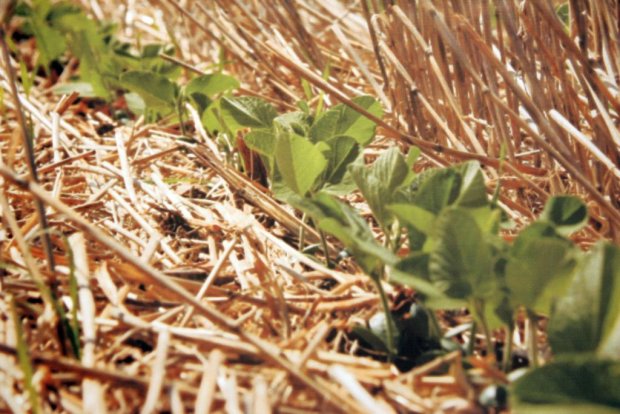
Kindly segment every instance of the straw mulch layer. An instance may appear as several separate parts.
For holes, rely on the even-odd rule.
[[[33,403],[57,412],[131,412],[184,411],[313,413],[320,412],[483,412],[476,402],[479,391],[486,384],[506,381],[504,374],[482,357],[471,358],[466,372],[459,353],[448,354],[405,373],[370,356],[347,334],[352,326],[365,323],[379,308],[379,299],[370,282],[350,259],[332,270],[296,250],[301,220],[294,210],[273,200],[269,192],[238,171],[194,117],[186,124],[192,140],[182,140],[179,126],[146,125],[140,120],[123,126],[93,101],[53,95],[49,79],[39,78],[28,97],[19,92],[22,113],[32,122],[38,184],[29,179],[11,82],[2,66],[5,111],[0,125],[2,226],[0,236],[0,409],[21,412]],[[206,71],[224,55],[226,71],[242,82],[241,94],[261,96],[285,111],[304,97],[302,78],[330,105],[365,92],[378,98],[386,110],[377,141],[366,152],[368,162],[386,145],[419,146],[425,155],[416,170],[476,158],[485,166],[490,192],[501,182],[501,203],[519,227],[535,217],[550,194],[573,193],[587,200],[592,217],[590,226],[575,237],[586,249],[595,239],[620,237],[617,79],[620,72],[617,4],[609,1],[586,1],[589,11],[566,31],[544,1],[451,2],[401,1],[392,6],[332,0],[264,1],[132,1],[119,5],[94,0],[83,3],[95,17],[119,23],[122,37],[170,43],[171,32],[178,47],[176,59],[188,73]],[[73,359],[57,331],[52,309],[55,299],[70,312],[78,301],[82,360]],[[38,401],[29,400],[17,354],[22,347],[16,324],[27,340]],[[394,305],[412,300],[412,293],[386,284]],[[468,323],[468,316],[457,313],[441,316],[446,329]],[[347,199],[364,209],[355,193]],[[525,338],[518,337],[514,348],[523,349]],[[330,250],[336,254],[341,248],[331,239]],[[327,79],[320,74],[326,64],[331,68]],[[78,286],[70,287],[69,273],[73,273]],[[316,241],[316,234],[308,227],[308,239]],[[456,336],[466,342],[467,331]]]

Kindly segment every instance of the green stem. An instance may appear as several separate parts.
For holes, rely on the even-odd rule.
[[[528,327],[528,354],[530,362],[532,367],[539,367],[538,354],[537,334],[536,329],[537,321],[537,317],[535,313],[527,309]]]
[[[378,291],[382,305],[386,320],[387,347],[389,352],[388,356],[388,360],[391,362],[396,354],[396,347],[394,341],[395,331],[396,327],[390,310],[389,305],[388,299],[385,291],[383,288],[380,277],[372,277],[373,282],[374,281]]]
[[[475,320],[474,319],[471,323],[470,332],[470,338],[468,343],[466,352],[468,356],[474,355],[473,354],[475,346],[477,329],[477,324]]]
[[[484,315],[484,301],[480,299],[474,299],[474,307],[477,318],[481,326],[483,333],[485,337],[487,356],[491,356],[495,357],[492,340],[488,324]]]
[[[303,213],[301,220],[302,224],[300,227],[299,238],[298,249],[299,251],[303,251],[304,244],[305,240],[305,226],[307,218],[307,217],[306,213]]]
[[[186,137],[186,130],[183,119],[182,102],[182,98],[178,98],[180,99],[177,99],[177,103],[176,107],[180,125],[181,127],[182,135]]]
[[[400,247],[400,242],[402,234],[402,229],[397,220],[396,222],[396,227],[395,236],[393,239],[393,244],[392,242],[393,249],[392,249],[394,253],[398,253],[398,251]]]
[[[320,234],[322,248],[324,253],[326,266],[331,269],[331,262],[325,234],[322,230],[319,230],[319,236]]]
[[[504,372],[509,372],[512,366],[512,354],[513,342],[514,322],[511,321],[505,328],[505,342],[503,352],[503,358],[502,365]]]

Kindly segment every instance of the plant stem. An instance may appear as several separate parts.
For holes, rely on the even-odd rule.
[[[182,103],[182,99],[178,97],[176,108],[183,137],[184,136],[186,136],[186,129],[184,123],[183,116]]]
[[[473,355],[475,344],[477,328],[477,324],[475,320],[474,319],[471,323],[470,332],[470,338],[468,343],[466,352],[468,356],[469,356]]]
[[[512,358],[513,338],[512,338],[514,330],[514,322],[511,321],[505,328],[505,342],[503,352],[503,358],[502,365],[504,372],[509,372],[512,365]]]
[[[400,247],[400,242],[402,234],[402,229],[397,220],[395,224],[396,228],[395,235],[393,239],[392,246],[392,251],[397,254]]]
[[[298,249],[299,251],[303,251],[304,244],[305,240],[305,228],[304,224],[306,223],[307,217],[306,213],[303,213],[302,217],[301,218],[302,225],[300,226],[299,235]]]
[[[527,309],[528,327],[528,333],[527,331],[528,339],[528,354],[530,362],[532,367],[539,367],[538,354],[537,334],[536,329],[537,321],[537,317],[535,313]]]
[[[396,349],[394,341],[395,329],[396,329],[392,315],[389,306],[388,298],[382,285],[380,277],[372,277],[373,282],[374,281],[378,291],[382,305],[386,320],[386,324],[387,346],[389,352],[388,356],[388,360],[391,362],[396,354]]]
[[[495,355],[491,336],[486,319],[484,315],[484,301],[480,299],[474,299],[474,305],[475,313],[477,318],[480,323],[483,333],[485,337],[487,356],[491,356],[495,359]]]
[[[319,236],[320,234],[322,248],[325,256],[325,262],[327,267],[331,269],[331,261],[329,256],[329,252],[326,239],[325,234],[322,230],[319,230]]]

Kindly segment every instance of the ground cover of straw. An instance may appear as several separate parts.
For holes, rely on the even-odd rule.
[[[451,353],[404,373],[363,353],[347,333],[355,324],[364,324],[380,307],[373,285],[350,258],[333,270],[297,251],[296,242],[302,222],[293,208],[276,202],[267,191],[239,172],[194,117],[186,123],[192,140],[184,140],[177,125],[117,122],[106,106],[52,93],[50,80],[39,76],[28,97],[20,93],[23,113],[32,121],[39,183],[28,186],[23,181],[27,168],[21,147],[16,107],[9,98],[11,87],[3,71],[4,113],[0,131],[3,171],[4,224],[0,232],[0,310],[0,408],[20,412],[28,399],[16,354],[18,346],[9,303],[19,303],[39,397],[47,409],[68,412],[184,411],[261,412],[483,412],[476,399],[484,385],[507,382],[505,374],[481,355],[469,359],[470,368],[465,373],[460,352]],[[518,24],[527,31],[527,38],[503,40],[473,24],[488,15],[473,7],[457,10],[449,6],[441,10],[450,27],[440,26],[432,11],[416,12],[417,2],[403,2],[386,16],[352,3],[319,0],[296,2],[296,9],[269,6],[269,2],[219,1],[204,7],[199,2],[137,1],[119,7],[93,0],[86,5],[96,17],[119,23],[122,37],[169,43],[171,31],[179,49],[177,59],[187,72],[209,71],[224,50],[226,71],[243,83],[239,93],[263,97],[284,111],[304,97],[302,78],[312,84],[317,97],[332,105],[364,92],[376,96],[387,109],[376,142],[365,152],[368,163],[387,145],[419,146],[425,154],[416,171],[475,158],[485,166],[490,192],[501,181],[501,203],[519,229],[535,217],[550,194],[572,193],[587,200],[592,218],[590,226],[573,238],[586,249],[599,238],[618,238],[618,169],[606,161],[618,156],[615,100],[606,108],[581,88],[614,73],[599,61],[597,73],[583,62],[588,56],[553,29],[544,10],[532,5],[514,11],[502,24]],[[51,282],[64,304],[70,304],[69,253],[76,267],[85,359],[80,362],[63,355],[53,336],[33,274]],[[506,64],[524,60],[520,72],[537,71],[540,77],[533,97],[518,92],[523,87],[507,83]],[[48,270],[34,198],[42,199],[52,236],[55,273]],[[453,31],[461,53],[425,54],[427,40],[438,45],[441,30]],[[470,320],[464,312],[444,312],[439,315],[444,328],[460,328]],[[414,300],[410,290],[385,284],[395,307]],[[522,325],[514,338],[516,351],[526,349]],[[359,194],[351,194],[346,200],[368,213]],[[558,123],[531,124],[552,111]],[[593,39],[603,39],[603,28],[596,25],[589,28]],[[318,68],[330,61],[330,78],[323,79]],[[36,55],[34,44],[23,45],[23,56]],[[501,143],[507,143],[505,162],[500,166]],[[575,134],[568,125],[576,122],[585,133]],[[330,250],[338,254],[340,246],[330,239]],[[468,340],[465,330],[455,336],[464,343]],[[528,109],[530,119],[519,113],[519,105]],[[494,339],[500,344],[506,339],[497,331]],[[69,67],[60,77],[68,77],[76,67]],[[618,52],[610,41],[612,61]],[[523,50],[508,47],[522,41]],[[571,60],[573,66],[555,64]],[[18,227],[10,227],[11,214]],[[543,331],[539,338],[544,353]]]

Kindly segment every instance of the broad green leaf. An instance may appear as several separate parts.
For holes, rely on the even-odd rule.
[[[125,93],[124,97],[128,107],[131,112],[137,115],[144,115],[147,109],[144,100],[136,93]]]
[[[60,95],[63,94],[70,94],[76,92],[82,97],[96,97],[96,95],[91,84],[87,82],[66,82],[68,83],[57,84],[52,88],[53,92]]]
[[[37,50],[39,55],[37,64],[41,65],[47,72],[52,61],[60,57],[67,49],[67,45],[65,37],[63,33],[51,24],[56,13],[54,9],[59,9],[58,5],[53,5],[48,1],[34,1],[30,5],[20,2],[19,9],[15,11],[26,18],[22,28],[27,33],[34,35],[37,43]]]
[[[390,251],[382,246],[376,241],[372,232],[365,221],[349,206],[324,193],[319,193],[311,198],[304,198],[298,197],[290,202],[296,207],[308,214],[314,222],[318,224],[319,228],[339,239],[347,249],[351,251],[356,260],[368,275],[374,276],[379,268],[385,265],[394,265],[398,259]]]
[[[110,42],[110,46],[113,53],[111,55],[114,62],[120,67],[126,70],[139,70],[157,73],[166,77],[171,80],[177,79],[181,73],[181,67],[177,64],[164,59],[160,54],[174,56],[176,50],[172,46],[160,44],[147,44],[142,47],[141,53],[132,53],[132,45],[128,43],[123,43],[115,40]]]
[[[575,263],[572,245],[569,241],[554,237],[532,237],[526,228],[516,240],[507,263],[505,273],[506,285],[509,291],[508,296],[513,309],[522,306],[530,310],[549,315],[553,302],[565,292],[570,282]]]
[[[387,205],[397,201],[397,190],[412,173],[409,168],[403,155],[398,148],[392,147],[382,153],[376,161],[371,166],[355,165],[351,167],[351,173],[354,180],[367,202],[378,222],[385,228],[391,223],[393,219],[392,214],[387,210]]]
[[[184,91],[185,95],[193,99],[198,106],[200,113],[202,113],[210,103],[212,98],[216,95],[225,92],[235,89],[239,87],[239,82],[233,77],[221,74],[206,74],[194,78],[185,86]]]
[[[150,72],[138,71],[130,71],[123,74],[120,79],[121,85],[129,90],[138,94],[144,101],[147,107],[159,111],[172,110],[175,105],[178,91],[177,86],[165,77],[161,75]]]
[[[581,357],[560,358],[542,367],[530,371],[513,383],[511,388],[512,406],[515,413],[565,413],[569,414],[594,413],[620,413],[620,362],[602,359],[597,359],[593,356],[579,356]]]
[[[264,129],[255,129],[245,135],[244,140],[246,145],[251,149],[261,155],[266,166],[271,179],[273,180],[274,168],[274,163],[275,143],[276,139],[272,130]]]
[[[312,143],[305,138],[288,131],[278,131],[276,136],[274,156],[277,167],[284,182],[290,188],[296,193],[302,196],[306,195],[312,188],[317,179],[323,172],[327,165],[327,161],[324,156],[319,146]]]
[[[557,232],[562,235],[567,236],[581,229],[587,223],[588,217],[587,207],[579,198],[572,196],[557,196],[550,199],[547,203],[539,220],[545,220],[555,225]]]
[[[278,116],[275,108],[267,102],[261,99],[253,97],[222,97],[220,106],[221,114],[224,121],[233,132],[238,129],[243,127],[256,128],[271,128],[273,120]]]
[[[320,190],[331,195],[339,197],[348,195],[354,192],[357,188],[352,178],[350,173],[347,172],[343,177],[341,181],[335,184],[327,183]]]
[[[438,217],[436,229],[432,237],[436,240],[434,250],[430,253],[429,264],[430,278],[437,287],[449,297],[460,299],[477,298],[485,299],[496,293],[496,284],[490,248],[476,222],[468,213],[466,209],[450,208],[441,213]]]
[[[47,71],[51,62],[61,56],[67,50],[67,45],[63,34],[59,31],[51,27],[43,20],[37,20],[39,19],[33,21],[31,26],[34,32],[37,43],[37,48],[39,52],[39,58],[38,62]]]
[[[339,104],[322,113],[316,120],[309,131],[311,140],[315,142],[328,140],[336,136],[343,135],[349,136],[355,139],[360,145],[365,146],[371,141],[374,136],[376,127],[375,123],[353,109],[343,104]],[[383,111],[378,101],[369,96],[361,96],[353,99],[353,102],[365,109],[370,113],[380,118],[382,117]]]
[[[71,51],[80,60],[80,80],[90,83],[95,95],[104,99],[109,100],[112,95],[107,83],[102,72],[104,64],[98,63],[102,61],[100,54],[102,49],[97,46],[93,46],[89,40],[89,36],[86,30],[70,34],[71,42]]]
[[[464,207],[473,208],[484,207],[490,205],[487,196],[484,182],[479,163],[473,161],[447,168],[429,170],[418,175],[413,181],[408,198],[415,204],[437,215],[444,208],[453,204]]]
[[[309,116],[303,112],[296,111],[283,114],[276,117],[273,121],[274,124],[277,124],[280,128],[289,130],[301,136],[305,137],[307,136],[311,121]]]
[[[479,207],[488,205],[488,199],[483,175],[480,168],[480,164],[476,161],[468,161],[454,168],[461,175],[459,194],[456,204],[465,207]]]
[[[390,283],[400,284],[414,288],[418,293],[422,295],[425,305],[437,309],[448,309],[461,308],[466,306],[466,301],[460,299],[456,299],[446,296],[444,292],[430,280],[429,269],[429,253],[414,252],[391,267],[389,273],[389,279]]]
[[[438,169],[428,170],[418,175],[414,180],[412,184],[412,190],[413,194],[410,198],[412,203],[434,214],[438,214],[445,208],[454,203],[458,196],[460,183],[460,175],[452,168],[447,168],[443,169]]]
[[[217,136],[221,132],[226,131],[223,127],[220,122],[219,116],[221,115],[221,99],[217,99],[210,103],[207,108],[203,112],[201,116],[201,122],[206,130],[212,135]]]
[[[273,158],[274,156],[276,144],[276,139],[275,135],[272,130],[266,129],[256,129],[245,135],[244,140],[247,146],[258,153],[267,157]]]
[[[620,358],[620,248],[611,244],[600,242],[582,260],[577,268],[571,285],[566,295],[559,300],[550,317],[548,332],[550,342],[555,354],[593,352],[606,357]]]
[[[177,79],[181,73],[181,68],[178,64],[166,60],[159,55],[164,54],[170,56],[174,56],[175,52],[174,46],[156,43],[143,46],[141,55],[138,60],[140,66],[138,69],[155,72],[164,76],[172,80]]]
[[[64,7],[62,3],[57,3],[51,10],[48,19],[54,28],[64,33],[77,32],[92,29],[96,31],[99,25],[94,21],[88,17],[84,11],[78,7]]]
[[[432,213],[422,208],[412,204],[404,204],[394,204],[387,206],[388,210],[390,211],[400,219],[402,223],[414,227],[421,232],[427,235],[433,231],[436,216]]]
[[[324,176],[324,182],[335,185],[341,183],[347,171],[348,166],[352,164],[357,159],[360,154],[360,148],[358,143],[353,138],[346,136],[337,136],[325,142],[329,146],[329,150],[324,153],[327,159],[328,163]]]

